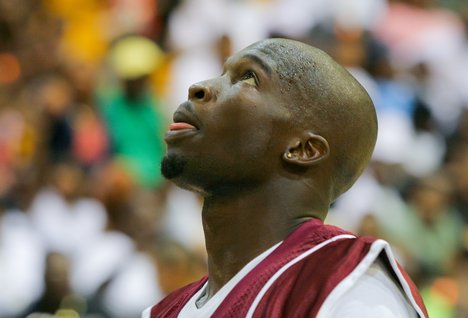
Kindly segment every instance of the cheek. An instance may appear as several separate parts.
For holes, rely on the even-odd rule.
[[[288,121],[288,114],[278,104],[278,98],[267,93],[262,93],[247,87],[235,86],[230,90],[219,96],[215,105],[208,109],[210,125],[208,125],[206,132],[206,138],[215,141],[208,143],[211,150],[215,152],[220,151],[232,154],[234,160],[238,159],[247,160],[251,159],[260,160],[265,157],[272,157],[281,155],[280,145],[281,133],[284,129],[285,121]]]
[[[265,151],[270,141],[272,129],[271,125],[271,121],[260,112],[257,106],[253,103],[249,105],[239,103],[231,107],[227,107],[221,112],[212,117],[217,124],[212,131],[206,133],[212,133],[216,135],[224,151],[235,152],[238,157],[243,154],[251,155],[260,151]]]

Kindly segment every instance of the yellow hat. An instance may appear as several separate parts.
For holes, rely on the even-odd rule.
[[[152,41],[144,37],[138,36],[129,36],[117,42],[110,52],[110,62],[113,69],[114,69],[118,76],[124,79],[131,79],[140,77],[152,73],[161,63],[163,59],[163,53],[159,47]]]

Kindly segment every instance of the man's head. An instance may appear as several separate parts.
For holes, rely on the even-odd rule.
[[[267,39],[253,44],[229,58],[225,63],[223,74],[219,77],[192,85],[189,90],[189,100],[181,105],[174,115],[174,122],[165,139],[168,145],[167,154],[162,165],[163,174],[182,186],[209,195],[222,191],[249,191],[264,184],[280,180],[312,183],[331,201],[350,187],[361,173],[369,161],[376,139],[377,125],[374,107],[367,93],[348,72],[320,50],[296,41],[281,39]]]

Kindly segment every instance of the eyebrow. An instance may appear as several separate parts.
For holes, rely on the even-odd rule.
[[[271,75],[272,71],[272,68],[262,59],[256,55],[247,53],[243,57],[251,60],[257,64],[269,75]]]

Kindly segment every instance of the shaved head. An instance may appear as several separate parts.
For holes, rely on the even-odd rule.
[[[253,44],[226,59],[222,75],[190,86],[188,101],[180,105],[174,116],[173,129],[166,135],[167,151],[162,167],[163,174],[181,186],[206,196],[221,195],[232,195],[239,192],[248,193],[258,188],[271,186],[279,179],[283,188],[288,187],[304,202],[304,206],[321,206],[322,214],[333,201],[353,184],[368,164],[376,141],[377,125],[375,110],[371,100],[365,90],[348,72],[323,51],[300,42],[284,39],[268,39]]]
[[[324,137],[330,145],[330,195],[333,200],[348,189],[361,174],[369,162],[376,141],[377,131],[377,121],[374,106],[369,96],[365,90],[349,72],[333,60],[329,55],[318,49],[300,42],[284,39],[268,39],[249,46],[269,56],[276,62],[275,69],[281,81],[281,93],[287,99],[288,107],[291,111],[295,122],[303,129],[309,129],[315,133]]]

